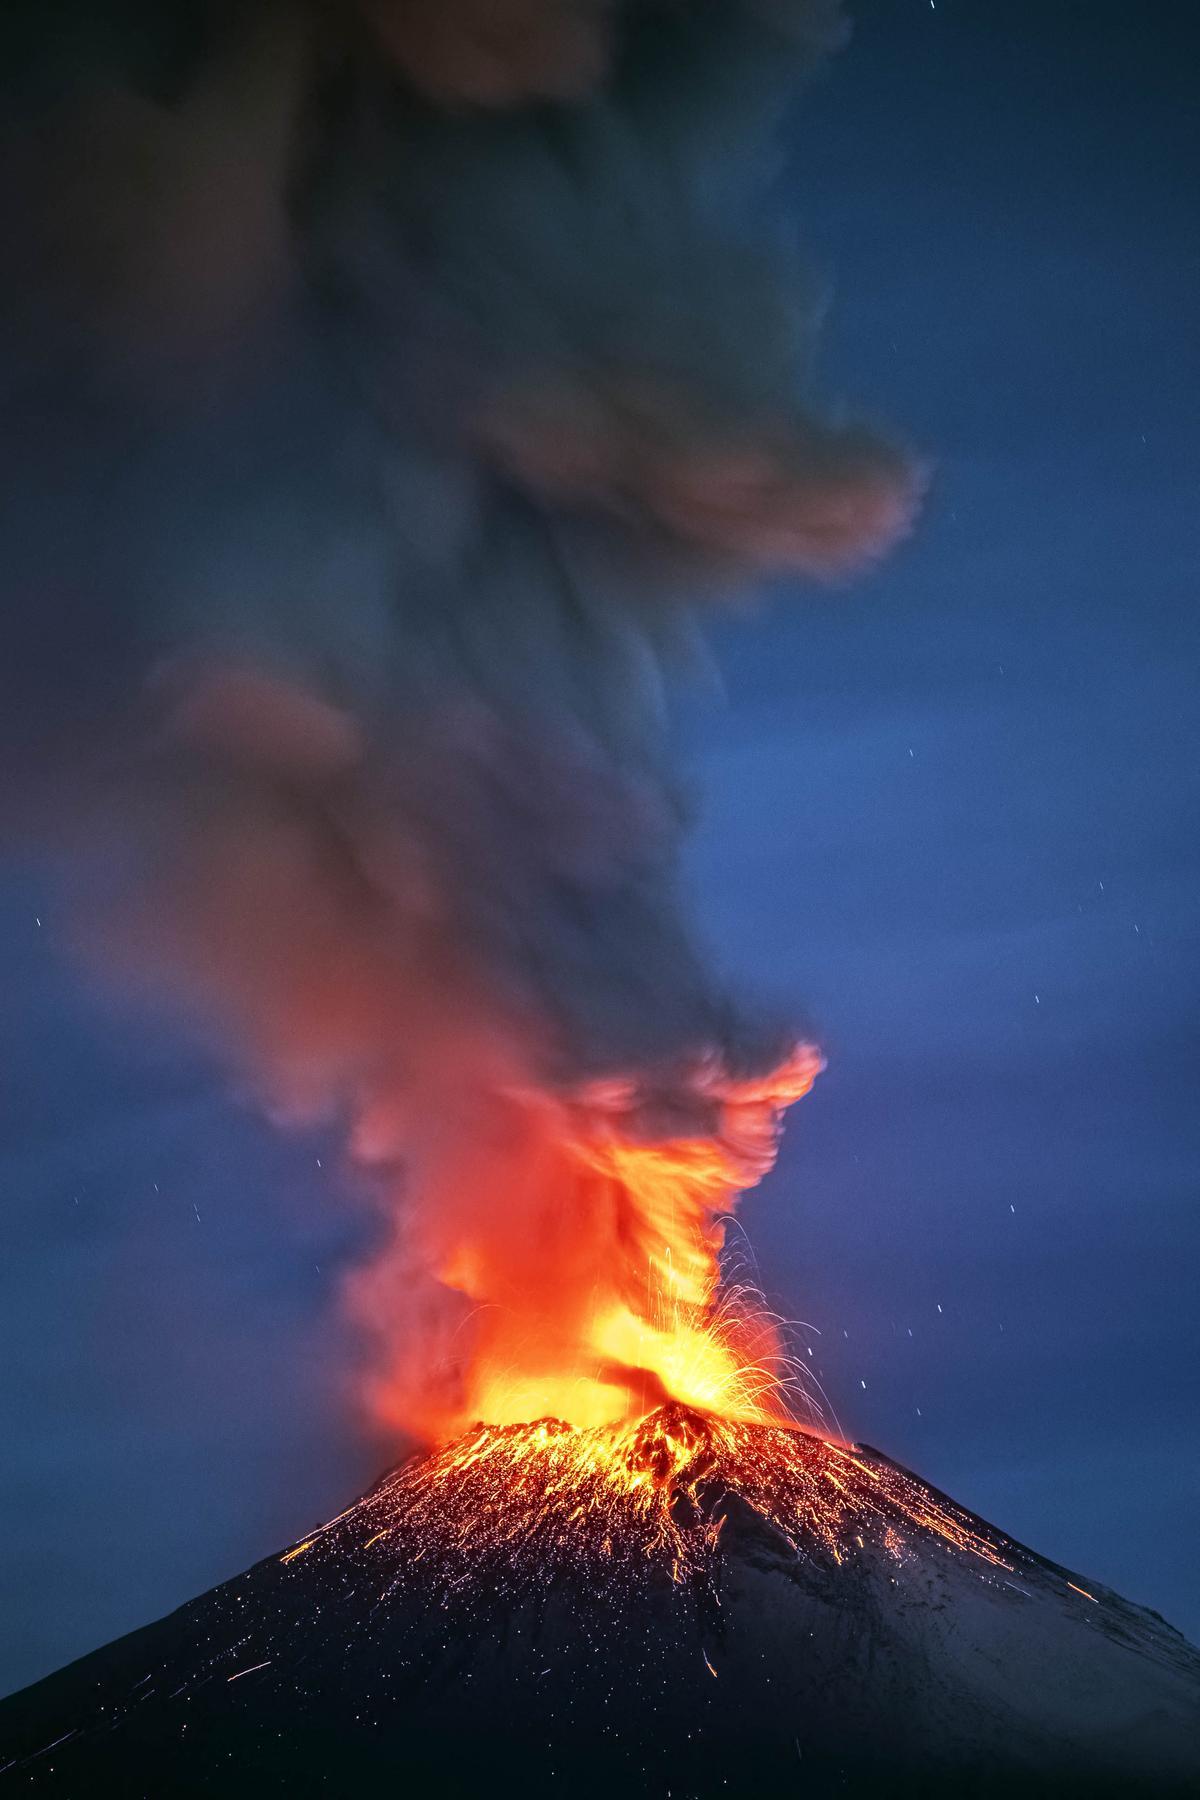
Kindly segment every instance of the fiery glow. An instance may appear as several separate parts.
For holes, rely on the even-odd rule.
[[[786,1359],[775,1325],[760,1299],[745,1288],[721,1293],[720,1262],[726,1221],[741,1193],[773,1165],[782,1110],[810,1088],[822,1064],[818,1052],[803,1044],[766,1077],[735,1078],[716,1066],[693,1068],[662,1083],[597,1082],[562,1099],[511,1085],[494,1106],[489,1130],[472,1132],[470,1155],[438,1159],[415,1213],[416,1252],[442,1285],[472,1304],[458,1319],[437,1386],[418,1388],[405,1365],[394,1369],[379,1399],[386,1418],[444,1442],[473,1418],[502,1426],[550,1417],[587,1429],[634,1420],[670,1399],[731,1419],[761,1422],[786,1418]]]
[[[798,1553],[819,1549],[837,1564],[870,1544],[899,1560],[916,1537],[1006,1568],[1002,1548],[953,1507],[886,1461],[801,1428],[789,1413],[784,1355],[775,1326],[757,1294],[719,1285],[724,1228],[737,1196],[772,1167],[783,1109],[810,1088],[822,1065],[818,1052],[803,1044],[769,1076],[748,1081],[705,1067],[656,1090],[629,1083],[596,1084],[563,1103],[516,1089],[489,1138],[491,1189],[460,1181],[419,1217],[438,1226],[423,1242],[443,1284],[478,1303],[455,1370],[455,1402],[428,1423],[444,1446],[399,1468],[349,1511],[284,1555],[282,1562],[348,1550],[380,1557],[386,1590],[416,1572],[449,1590],[478,1585],[482,1567],[498,1580],[552,1582],[565,1563],[601,1578],[643,1580],[649,1564],[678,1584],[712,1578],[732,1496],[769,1524]],[[411,1395],[396,1394],[396,1416],[412,1419]]]
[[[577,1429],[555,1419],[508,1427],[478,1426],[438,1452],[400,1467],[353,1508],[282,1558],[371,1550],[378,1556],[380,1573],[401,1583],[419,1565],[450,1590],[479,1582],[481,1567],[492,1565],[495,1578],[548,1583],[565,1567],[595,1570],[598,1579],[645,1581],[648,1565],[678,1584],[711,1577],[731,1504],[747,1505],[797,1553],[826,1555],[839,1564],[871,1545],[895,1561],[930,1540],[996,1568],[1008,1568],[1005,1544],[984,1534],[978,1523],[886,1460],[796,1428],[714,1416],[672,1402],[629,1424]]]

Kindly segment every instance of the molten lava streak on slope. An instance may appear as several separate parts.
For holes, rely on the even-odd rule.
[[[678,1584],[714,1585],[720,1537],[730,1503],[747,1506],[802,1556],[829,1556],[836,1564],[869,1547],[901,1562],[914,1541],[930,1541],[1007,1569],[1003,1543],[981,1535],[978,1523],[886,1460],[791,1426],[722,1418],[671,1401],[631,1424],[579,1428],[551,1418],[519,1426],[479,1426],[436,1453],[398,1467],[358,1503],[282,1556],[284,1565],[309,1556],[373,1553],[386,1586],[402,1587],[417,1570],[447,1595],[476,1588],[484,1570],[494,1587],[549,1586],[568,1568],[600,1587],[639,1586],[657,1572]]]

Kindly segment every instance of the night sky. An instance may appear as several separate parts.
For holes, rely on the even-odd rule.
[[[687,706],[688,766],[700,814],[690,865],[707,939],[729,972],[815,1018],[830,1068],[796,1112],[777,1172],[742,1207],[763,1286],[808,1348],[843,1430],[890,1453],[1013,1535],[1199,1634],[1200,1375],[1200,1107],[1196,1105],[1198,683],[1196,449],[1198,228],[1193,89],[1199,33],[1176,1],[1121,6],[858,0],[855,42],[805,104],[789,178],[808,242],[833,274],[825,383],[869,398],[930,454],[936,477],[917,536],[876,574],[833,596],[779,591],[756,616],[723,626],[716,648],[727,695]],[[0,1273],[0,1585],[6,1596],[0,1689],[19,1685],[233,1573],[343,1505],[386,1461],[388,1447],[358,1436],[343,1384],[350,1359],[334,1293],[365,1229],[333,1139],[277,1135],[179,1038],[88,995],[62,951],[59,905],[49,877],[30,859],[6,866],[0,897],[0,1191],[4,1195]]]

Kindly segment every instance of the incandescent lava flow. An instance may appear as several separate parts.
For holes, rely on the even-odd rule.
[[[731,1420],[669,1402],[630,1424],[585,1428],[554,1421],[474,1428],[440,1450],[400,1465],[346,1512],[281,1554],[0,1705],[3,1789],[70,1795],[353,1795],[395,1790],[423,1795],[903,1795],[1182,1795],[1196,1792],[1200,1657],[1163,1620],[1023,1549],[879,1454],[784,1426]]]

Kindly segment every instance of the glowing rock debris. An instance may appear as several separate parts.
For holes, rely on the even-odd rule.
[[[479,1426],[430,1456],[401,1465],[354,1506],[281,1557],[283,1563],[326,1554],[372,1556],[380,1579],[400,1583],[420,1563],[448,1590],[478,1582],[483,1564],[526,1582],[548,1584],[567,1567],[590,1570],[599,1581],[646,1580],[649,1566],[679,1584],[712,1576],[730,1505],[749,1507],[800,1555],[816,1552],[840,1563],[869,1546],[896,1560],[932,1540],[998,1568],[1008,1568],[1002,1544],[982,1535],[976,1521],[883,1458],[788,1426],[717,1417],[670,1402],[630,1425],[579,1429],[551,1419],[508,1427]]]

